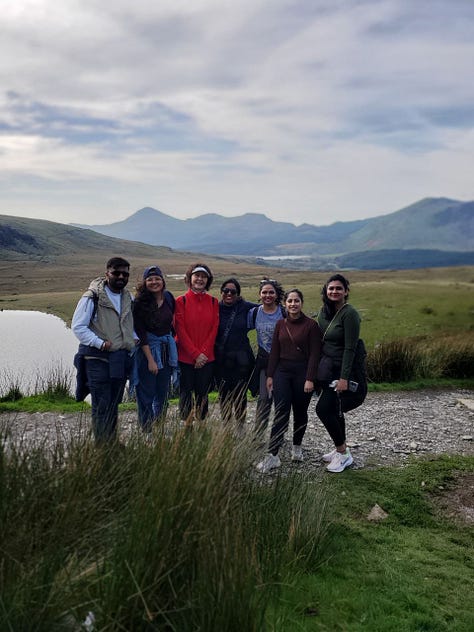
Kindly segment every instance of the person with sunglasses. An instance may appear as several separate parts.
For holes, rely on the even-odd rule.
[[[219,325],[215,347],[215,374],[219,397],[219,402],[222,419],[224,423],[229,423],[234,415],[239,432],[243,430],[246,418],[248,382],[254,367],[255,359],[248,337],[247,317],[249,312],[256,304],[244,300],[241,295],[241,287],[239,282],[236,278],[232,277],[225,280],[221,285],[221,300],[219,304]]]
[[[132,310],[132,297],[126,286],[129,280],[130,262],[120,257],[113,257],[107,262],[105,276],[94,279],[77,304],[72,321],[72,329],[79,341],[79,349],[74,361],[78,372],[78,379],[82,379],[86,384],[80,393],[83,400],[88,390],[91,394],[92,414],[92,428],[96,444],[105,444],[115,440],[117,436],[118,406],[122,399],[126,382],[129,376],[132,364],[131,353],[135,346]]]

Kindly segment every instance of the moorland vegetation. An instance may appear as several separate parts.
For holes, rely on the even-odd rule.
[[[99,451],[92,446],[87,432],[71,441],[60,437],[54,445],[39,442],[32,445],[14,437],[0,414],[0,630],[76,630],[93,616],[95,630],[257,631],[272,630],[466,631],[474,628],[472,528],[439,511],[436,499],[460,477],[474,473],[474,458],[457,456],[414,461],[403,468],[350,470],[332,478],[315,471],[263,477],[254,473],[255,448],[250,441],[238,442],[220,427],[211,426],[186,434],[172,417],[151,446],[137,435],[124,446]],[[369,350],[369,373],[376,389],[387,383],[472,386],[474,361],[474,271],[472,267],[401,272],[351,272],[351,301],[363,315],[362,333]],[[0,309],[40,309],[69,319],[79,295],[101,270],[108,255],[96,254],[46,262],[0,263]],[[245,298],[255,301],[259,279],[265,274],[278,277],[286,288],[299,286],[305,295],[305,310],[309,315],[318,309],[320,288],[328,273],[269,270],[238,262],[206,258],[216,273],[215,287],[230,273],[240,277]],[[58,411],[69,398],[63,374],[58,374],[38,387]],[[183,290],[181,277],[187,261],[171,253],[164,267],[169,288],[176,294]],[[382,523],[368,523],[365,517],[375,501],[389,513]],[[133,256],[132,281],[152,259]],[[40,391],[31,410],[46,405]],[[17,406],[22,400],[0,405]]]

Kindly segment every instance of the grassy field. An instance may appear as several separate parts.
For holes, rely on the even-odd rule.
[[[347,273],[352,285],[351,302],[362,314],[362,335],[370,348],[380,342],[409,337],[423,336],[436,337],[448,334],[461,334],[470,338],[474,335],[474,267],[456,267],[398,271],[352,271]],[[56,314],[69,322],[80,294],[87,288],[90,280],[103,272],[104,261],[76,258],[74,265],[66,260],[48,264],[37,262],[0,262],[0,309],[38,310]],[[329,275],[324,272],[281,271],[276,268],[267,268],[203,256],[203,261],[211,261],[215,277],[212,292],[218,297],[220,284],[227,276],[234,275],[241,281],[243,294],[247,300],[258,301],[258,281],[266,274],[280,281],[286,289],[299,287],[305,295],[305,311],[309,314],[315,313],[320,307],[320,288]],[[164,267],[168,288],[176,295],[185,290],[182,279],[187,264],[197,259],[191,254],[189,260],[169,259]],[[130,286],[132,290],[144,267],[149,264],[149,260],[136,260],[132,268]]]
[[[472,526],[450,515],[441,501],[455,497],[455,490],[474,486],[474,458],[451,457],[414,462],[405,467],[347,471],[341,476],[321,478],[321,472],[303,476],[261,478],[253,475],[253,446],[244,450],[221,432],[160,437],[153,446],[144,445],[139,437],[122,451],[99,454],[86,438],[70,445],[34,446],[30,449],[10,443],[7,427],[0,430],[0,630],[75,630],[91,610],[95,614],[97,630],[178,630],[280,631],[469,632],[474,628]],[[389,272],[350,272],[351,300],[363,317],[362,335],[372,350],[395,341],[392,357],[409,356],[410,348],[443,343],[454,350],[459,341],[474,346],[474,267]],[[0,263],[0,309],[34,309],[54,313],[69,321],[80,293],[102,269],[103,261],[76,260],[74,264]],[[307,314],[318,310],[320,288],[328,274],[267,270],[215,259],[215,295],[226,275],[240,278],[246,299],[256,300],[258,283],[264,272],[281,281],[286,289],[297,286],[305,293]],[[367,521],[367,514],[376,502],[389,514],[380,524]],[[165,268],[167,274],[182,276],[186,264],[179,259]],[[169,277],[168,286],[176,295],[184,289],[180,278]],[[149,261],[136,261],[131,275],[134,279]],[[44,410],[41,397],[30,410]]]
[[[332,500],[333,523],[317,568],[303,574],[285,592],[282,603],[286,603],[288,619],[294,622],[286,629],[311,631],[436,632],[467,632],[474,629],[474,550],[472,546],[472,521],[464,519],[463,514],[452,500],[463,490],[464,504],[472,510],[474,458],[445,457],[415,462],[403,468],[381,468],[375,471],[358,470],[347,472],[347,476],[331,478],[329,494]],[[389,516],[380,522],[371,522],[366,518],[376,502]],[[467,490],[471,486],[470,501]]]
[[[401,468],[381,468],[374,470],[349,470],[333,478],[320,471],[271,477],[256,475],[252,466],[255,456],[251,443],[236,442],[220,428],[202,428],[189,434],[177,427],[174,435],[158,435],[153,445],[145,444],[138,435],[120,450],[96,451],[85,436],[52,446],[11,441],[7,428],[0,427],[0,629],[12,631],[73,630],[93,612],[96,632],[211,631],[259,632],[270,631],[469,632],[474,629],[472,525],[452,510],[459,491],[474,486],[474,457],[445,457],[414,461]],[[367,516],[376,502],[388,515],[381,522],[369,522]]]

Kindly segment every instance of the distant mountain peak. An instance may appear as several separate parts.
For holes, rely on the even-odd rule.
[[[226,217],[216,213],[207,213],[184,220],[175,218],[148,206],[137,211],[126,220],[102,226],[83,226],[110,236],[131,239],[154,245],[165,245],[176,249],[213,254],[235,254],[255,256],[281,255],[306,254],[310,256],[328,255],[334,253],[400,249],[432,249],[462,251],[474,250],[472,243],[473,226],[472,211],[472,202],[460,202],[446,197],[432,198],[427,197],[397,211],[367,219],[335,222],[331,225],[317,226],[306,223],[297,226],[293,223],[273,220],[262,213],[249,212],[239,216]]]

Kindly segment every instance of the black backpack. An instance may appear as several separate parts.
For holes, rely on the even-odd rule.
[[[357,342],[350,378],[351,380],[360,384],[363,384],[367,382],[367,353],[365,345],[363,339],[359,338]]]

